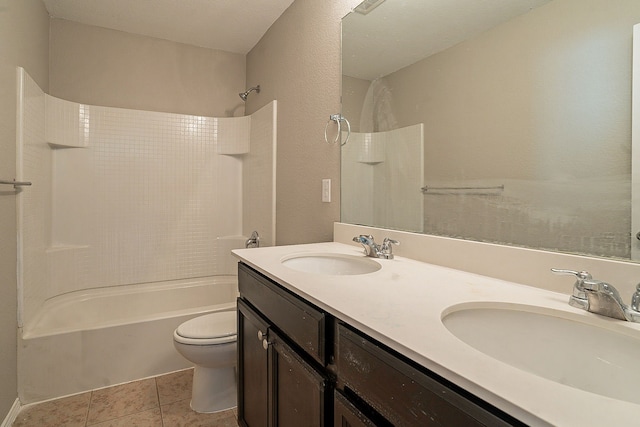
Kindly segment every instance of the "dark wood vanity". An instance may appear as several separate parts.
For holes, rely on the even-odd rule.
[[[243,263],[239,263],[238,275],[240,296],[238,302],[238,422],[243,427],[262,427],[266,426],[293,427],[337,426],[346,427],[369,426],[493,426],[524,425],[508,415],[456,386],[305,300]]]

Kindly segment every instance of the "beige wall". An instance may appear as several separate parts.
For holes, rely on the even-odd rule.
[[[425,168],[427,181],[437,180],[506,178],[547,180],[604,176],[628,175],[631,125],[631,56],[632,26],[640,20],[640,3],[636,0],[618,0],[613,8],[609,0],[555,0],[481,35],[385,77],[394,98],[394,109],[400,127],[425,122]],[[592,169],[584,165],[598,165]]]
[[[332,222],[339,220],[339,191],[340,147],[324,143],[324,128],[330,114],[340,113],[340,98],[341,71],[340,66],[340,44],[341,20],[359,0],[338,1],[296,0],[274,24],[247,56],[247,86],[261,84],[261,94],[251,94],[247,103],[248,112],[252,112],[274,99],[278,100],[277,209],[277,245],[332,240]],[[321,182],[323,178],[332,178],[332,203],[321,203]]]
[[[49,27],[48,14],[40,0],[7,0],[0,4],[0,179],[12,179],[16,175],[16,139],[16,66],[23,66],[44,89],[48,88],[48,33]],[[17,397],[17,381],[16,338],[17,324],[16,313],[17,309],[16,248],[16,198],[12,186],[0,186],[0,393],[0,420],[3,420]]]
[[[222,117],[244,115],[244,105],[237,94],[245,89],[245,55],[204,48],[57,19],[51,19],[50,95],[86,104],[177,113]]]

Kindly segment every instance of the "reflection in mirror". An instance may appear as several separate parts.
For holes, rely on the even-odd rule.
[[[387,131],[371,132],[352,132],[348,141],[342,148],[341,218],[343,222],[353,223],[418,232],[423,232],[423,203],[422,196],[415,188],[420,188],[424,173],[423,162],[424,129],[422,124]],[[346,141],[346,135],[341,140]]]
[[[343,147],[342,176],[342,220],[346,222],[549,250],[628,259],[637,241],[631,227],[631,89],[633,25],[640,22],[640,0],[472,0],[460,1],[386,0],[366,14],[352,12],[343,19],[343,115],[349,119],[356,138]],[[397,162],[357,162],[356,157],[366,158],[370,154],[354,153],[363,140],[414,126],[422,129],[424,145],[416,143],[414,152],[402,154]],[[407,160],[421,158],[421,182],[404,179]],[[410,145],[403,136],[386,140],[385,160],[395,151],[406,151]],[[414,214],[413,219],[398,221],[410,211]]]

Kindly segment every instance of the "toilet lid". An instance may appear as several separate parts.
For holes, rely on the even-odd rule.
[[[221,338],[221,340],[216,340],[217,343],[236,340],[237,328],[236,311],[227,311],[225,312],[218,312],[194,318],[181,324],[176,330],[177,335],[185,338],[194,339],[212,339]],[[228,341],[223,339],[228,337]]]

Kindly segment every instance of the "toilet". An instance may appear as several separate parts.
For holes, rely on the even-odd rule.
[[[236,310],[213,313],[197,317],[183,323],[175,329],[173,336],[174,346],[180,354],[195,365],[193,380],[191,407],[195,412],[210,413],[230,409],[236,406],[237,398],[237,393],[235,369],[237,356],[237,329]]]

